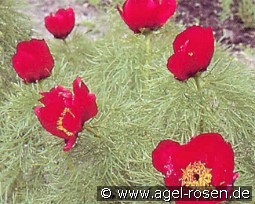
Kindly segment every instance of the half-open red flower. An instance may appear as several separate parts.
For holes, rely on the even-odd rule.
[[[73,85],[73,93],[61,86],[57,86],[53,88],[48,92],[41,93],[43,97],[39,100],[45,106],[36,106],[34,110],[35,113],[43,127],[49,132],[54,135],[64,139],[66,144],[63,151],[69,151],[74,144],[77,138],[79,132],[82,131],[83,124],[88,120],[96,115],[98,111],[96,101],[95,95],[90,93],[86,85],[82,81],[79,77],[74,80]]]
[[[214,39],[211,27],[205,28],[198,26],[191,26],[184,31],[177,35],[173,43],[174,54],[169,57],[167,65],[169,71],[173,73],[176,79],[183,81],[195,75],[199,72],[205,71],[210,63],[214,52]]]
[[[19,42],[16,49],[16,53],[12,58],[12,64],[19,77],[23,79],[25,83],[31,83],[41,79],[43,79],[49,76],[50,76],[52,70],[54,66],[54,60],[52,56],[45,40],[32,39],[29,41],[25,41]]]
[[[176,9],[176,0],[126,0],[122,7],[122,11],[117,5],[117,8],[121,16],[124,21],[134,33],[139,33],[143,32],[143,29],[154,30],[155,30],[163,26],[166,22],[174,13]]]
[[[72,8],[65,9],[61,8],[54,14],[50,13],[50,15],[45,17],[44,22],[45,22],[45,26],[50,33],[54,35],[55,38],[61,39],[65,39],[70,33],[73,29],[75,24],[75,16],[74,12]]]
[[[214,133],[205,133],[192,138],[187,144],[181,145],[178,143],[171,140],[167,140],[161,141],[152,153],[152,160],[153,166],[165,176],[164,178],[166,186],[169,187],[173,186],[175,187],[179,186],[188,187],[231,187],[239,174],[234,173],[234,154],[231,145],[225,141],[220,134]],[[220,201],[213,200],[209,202],[217,203]]]

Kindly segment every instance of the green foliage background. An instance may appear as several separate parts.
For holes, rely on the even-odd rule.
[[[16,11],[18,7],[13,5],[15,5],[14,0],[1,0],[0,3],[0,73],[1,71],[0,78],[0,87],[9,87],[11,81],[16,81],[16,74],[12,71],[11,66],[11,57],[15,51],[16,46],[17,42],[24,39],[24,40],[28,39],[31,29],[30,23],[28,18],[21,14]],[[0,101],[4,96],[4,94],[1,90],[0,95]]]
[[[150,42],[143,36],[133,34],[122,21],[115,10],[108,12],[107,19],[110,27],[103,37],[93,40],[80,33],[74,31],[67,40],[67,44],[53,38],[47,42],[55,59],[55,66],[51,77],[44,80],[37,84],[24,85],[20,80],[8,81],[10,88],[1,85],[1,92],[6,96],[1,100],[0,111],[1,118],[0,123],[1,162],[0,169],[0,203],[78,203],[96,203],[96,186],[103,185],[163,185],[163,177],[151,165],[151,152],[162,139],[172,139],[182,143],[187,142],[192,136],[205,132],[218,132],[234,146],[236,169],[240,174],[235,184],[252,186],[255,190],[255,158],[255,133],[255,113],[254,72],[246,69],[245,65],[233,60],[228,52],[221,45],[217,44],[213,59],[207,71],[202,74],[200,82],[201,90],[197,90],[193,78],[184,83],[175,80],[166,67],[166,62],[172,51],[172,43],[176,35],[184,28],[170,20],[165,27],[150,36]],[[98,115],[85,125],[84,131],[80,133],[77,144],[71,151],[67,153],[62,151],[63,141],[51,135],[43,129],[33,113],[33,107],[39,104],[40,92],[47,91],[57,84],[67,87],[71,89],[72,83],[77,76],[81,76],[91,91],[96,94],[99,111]],[[29,32],[19,16],[12,12],[13,16],[5,20],[16,22],[21,26],[20,31],[11,35],[10,39],[6,38],[12,47],[5,55],[10,59],[15,49],[15,42],[27,39]],[[2,67],[15,76],[10,64],[6,62]]]

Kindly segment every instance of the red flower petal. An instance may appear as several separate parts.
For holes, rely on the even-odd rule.
[[[164,140],[160,142],[156,148],[152,153],[152,163],[155,168],[162,173],[169,179],[171,177],[170,181],[172,186],[179,186],[180,182],[179,181],[180,175],[176,175],[176,172],[174,164],[173,166],[172,155],[175,155],[180,149],[180,144],[176,142],[169,140]]]
[[[82,123],[86,122],[88,120],[96,115],[98,111],[98,108],[96,102],[96,98],[94,94],[90,94],[88,89],[86,85],[82,82],[80,78],[79,77],[73,82],[74,98],[74,106],[77,107],[78,107],[79,112],[81,112]]]
[[[45,17],[44,22],[45,20],[45,26],[49,32],[53,34],[55,38],[64,39],[68,36],[74,27],[75,21],[75,16],[74,12],[72,8],[67,8],[69,9],[60,9],[57,11],[55,15],[51,13],[50,15]]]
[[[171,0],[157,0],[158,7],[157,16],[157,22],[160,26],[159,27],[163,26],[166,22],[174,13],[176,9],[177,3],[175,0],[169,1]]]
[[[186,53],[182,52],[178,52],[169,57],[167,65],[169,71],[173,73],[176,79],[181,80],[179,81],[184,81],[191,77],[192,76],[194,76],[198,71],[199,70],[195,63],[193,58]]]
[[[55,97],[49,93],[45,96],[44,96],[43,100],[47,100],[47,101],[51,100],[51,103],[47,103],[47,105],[43,107],[37,106],[34,111],[42,125],[47,131],[54,135],[65,139],[68,140],[70,136],[66,133],[68,132],[74,136],[82,129],[82,126],[80,118],[81,117],[77,117],[73,114],[72,107],[68,107],[65,103],[64,98],[61,99],[60,97]],[[66,130],[60,130],[58,124],[60,120],[62,124],[61,126]]]
[[[168,68],[174,75],[178,79],[183,81],[193,76],[198,72],[205,71],[210,63],[214,52],[214,39],[213,34],[211,28],[205,28],[198,26],[191,26],[184,31],[177,35],[173,43],[174,54],[168,59]]]
[[[174,52],[179,52],[192,53],[192,57],[193,57],[197,67],[199,67],[201,71],[205,71],[209,64],[213,55],[214,49],[214,39],[212,30],[210,27],[206,28],[205,28],[198,26],[191,26],[177,36],[173,44]]]
[[[171,160],[171,155],[176,153],[176,151],[179,151],[180,144],[176,142],[169,140],[162,140],[157,146],[152,153],[152,162],[154,167],[159,171],[164,174],[166,174],[169,168],[166,166]]]
[[[68,141],[67,139],[65,142],[66,144],[64,148],[63,149],[64,151],[68,151],[72,149],[73,145],[74,145],[77,138],[75,135],[74,137],[70,137]]]
[[[194,153],[193,159],[199,159],[203,162],[207,164],[207,167],[212,169],[213,178],[212,179],[212,185],[217,186],[223,185],[223,186],[231,184],[233,180],[234,162],[234,153],[230,144],[224,141],[221,135],[216,133],[206,133],[208,134],[203,134],[195,137],[191,139],[189,143],[186,144],[187,151],[193,151]],[[201,154],[202,151],[205,154]]]
[[[56,103],[62,103],[63,101],[65,105],[65,106],[70,107],[73,99],[73,95],[72,94],[69,90],[64,88],[65,87],[59,86],[57,86],[53,88],[48,92],[44,92],[40,94],[43,96],[39,101],[42,103],[46,106],[52,103],[52,102],[55,103],[58,101],[60,101]],[[53,99],[55,100],[52,100]]]
[[[71,149],[75,142],[79,132],[82,131],[82,127],[84,122],[97,114],[97,107],[94,94],[90,94],[86,85],[82,82],[80,78],[78,78],[73,82],[74,90],[74,95],[68,90],[60,86],[53,88],[48,92],[41,93],[43,97],[39,100],[45,105],[43,107],[39,106],[35,107],[34,111],[40,122],[45,129],[52,134],[59,137],[64,139],[66,144],[63,151],[67,151]]]
[[[38,106],[35,107],[34,111],[44,129],[45,129],[52,134],[61,138],[67,139],[70,137],[64,133],[64,132],[57,129],[57,121],[58,121],[60,116],[64,109],[65,108],[64,103],[51,103],[44,107]]]
[[[168,19],[172,16],[176,8],[176,0],[162,0],[164,1],[156,0],[145,0],[141,1],[131,0],[126,0],[124,4],[123,3],[122,11],[117,5],[117,8],[122,18],[129,27],[132,30],[136,33],[140,33],[142,28],[146,28],[152,30],[154,30],[164,25]]]
[[[229,143],[225,142],[221,135],[214,133],[209,133],[205,134],[202,134],[192,138],[187,144],[181,145],[171,140],[167,140],[160,142],[156,148],[152,153],[152,162],[154,167],[159,171],[165,175],[165,182],[166,186],[180,186],[183,173],[183,171],[189,164],[193,164],[195,162],[200,162],[204,164],[207,169],[211,169],[212,178],[211,185],[216,186],[231,186],[237,177],[236,173],[233,172],[234,168],[234,154],[231,146]]]
[[[43,79],[49,76],[50,76],[52,70],[54,65],[54,61],[49,49],[45,41],[36,39],[32,39],[29,41],[25,41],[18,43],[17,48],[16,54],[13,56],[12,60],[12,64],[14,68],[17,73],[25,82],[30,83],[34,82],[38,80]]]

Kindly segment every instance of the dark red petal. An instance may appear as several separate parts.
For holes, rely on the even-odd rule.
[[[205,28],[203,33],[201,37],[203,39],[203,43],[200,42],[196,48],[195,54],[194,57],[197,64],[197,66],[201,67],[201,71],[205,71],[210,63],[213,56],[214,50],[214,38],[213,33],[211,28]]]
[[[67,37],[72,30],[75,24],[75,16],[74,12],[72,8],[67,8],[69,9],[59,9],[56,13],[55,15],[50,14],[50,15],[45,17],[44,22],[45,22],[45,26],[49,32],[53,34],[55,38],[64,39]]]
[[[81,116],[76,114],[73,108],[73,97],[72,93],[68,90],[60,86],[57,86],[48,92],[41,93],[43,97],[39,100],[46,106],[42,107],[36,107],[35,112],[43,127],[48,131],[54,135],[67,139],[69,138],[71,134],[76,135],[82,128],[82,121]],[[59,129],[58,121],[61,121],[61,126],[63,130]]]
[[[170,172],[174,170],[172,164],[172,157],[175,153],[179,151],[180,147],[180,144],[174,141],[170,140],[162,140],[153,151],[152,154],[152,163],[155,168],[162,173],[165,174],[169,171]]]
[[[187,144],[181,145],[177,143],[170,140],[165,140],[159,143],[156,149],[153,151],[152,156],[153,166],[159,171],[165,175],[165,184],[168,186],[176,186],[181,185],[180,180],[182,176],[182,172],[181,170],[186,168],[188,164],[196,162],[201,162],[205,164],[206,168],[212,169],[212,186],[232,186],[238,174],[233,172],[234,170],[234,153],[232,148],[230,144],[225,141],[220,134],[216,133],[206,133],[193,137]]]
[[[52,88],[49,92],[45,92],[41,93],[43,97],[39,100],[45,105],[43,107],[37,106],[34,110],[35,115],[37,116],[40,122],[45,129],[52,134],[61,138],[65,139],[66,146],[64,147],[64,151],[69,151],[74,144],[79,132],[82,131],[82,127],[84,122],[94,116],[97,112],[97,107],[95,98],[95,94],[90,94],[88,89],[86,85],[82,82],[80,78],[77,78],[73,83],[73,87],[75,96],[68,90],[63,87],[59,86]]]
[[[73,137],[69,137],[69,139],[65,141],[66,144],[64,148],[63,149],[64,151],[68,151],[71,150],[76,141],[77,137],[78,136],[71,136]]]
[[[165,186],[169,187],[174,186],[181,186],[180,176],[180,172],[178,175],[178,176],[174,174],[168,175],[164,175],[164,180]]]
[[[82,78],[78,77],[73,81],[73,89],[75,96],[80,97],[84,96],[86,97],[89,92],[89,89],[88,88],[81,79]]]
[[[52,70],[54,65],[54,61],[49,49],[45,41],[36,39],[32,39],[29,41],[25,41],[18,43],[17,48],[16,54],[13,56],[12,60],[12,64],[15,70],[19,76],[20,77],[26,82],[31,83],[36,81],[47,77],[50,76]]]
[[[174,41],[173,45],[174,51],[175,53],[180,52],[188,53],[192,53],[194,60],[194,62],[200,71],[205,71],[208,66],[209,65],[214,52],[214,39],[212,30],[210,27],[206,28],[205,28],[198,26],[191,26],[179,34],[177,36]]]
[[[57,104],[51,103],[53,104],[48,105],[45,107],[36,106],[34,110],[35,113],[44,129],[45,129],[52,134],[61,138],[67,139],[70,137],[63,132],[64,131],[59,131],[57,128],[57,122],[63,111],[65,107],[64,108],[64,104]]]
[[[67,112],[64,117],[63,122],[63,127],[68,130],[68,131],[73,133],[75,136],[78,132],[82,131],[82,124],[83,126],[82,121],[80,115],[76,115],[73,107],[71,107],[70,110],[70,112]]]
[[[42,69],[43,70],[48,70],[47,75],[50,72],[54,65],[54,61],[49,49],[49,48],[45,40],[31,39],[30,41],[26,41],[20,42],[17,46],[17,53],[24,53],[33,57],[34,59],[33,64],[34,62],[33,67],[37,68],[38,67]]]
[[[213,177],[212,180],[212,185],[217,186],[223,185],[224,186],[229,185],[233,182],[234,170],[234,153],[232,148],[230,144],[225,141],[220,134],[216,133],[205,133],[207,134],[202,134],[192,138],[185,146],[186,151],[193,152],[190,155],[190,159],[205,162],[207,168],[211,168]]]
[[[55,107],[50,105],[51,106],[47,106],[46,112],[44,107],[36,106],[34,109],[35,114],[38,118],[44,128],[49,132],[54,135],[64,139],[66,144],[64,148],[62,149],[65,151],[69,151],[73,146],[77,138],[77,133],[76,133],[72,136],[70,136],[66,135],[63,131],[59,131],[56,127],[57,126],[57,122],[59,115],[60,111],[56,108],[51,114],[48,112],[47,114],[47,109],[48,111],[51,109],[48,107]],[[68,121],[72,124],[73,121]],[[79,132],[81,130],[80,128]],[[48,118],[47,116],[48,113]],[[75,124],[74,122],[73,125]],[[65,126],[64,124],[63,126]]]
[[[59,86],[57,86],[53,88],[48,92],[45,92],[41,93],[42,97],[39,101],[45,105],[46,107],[48,104],[55,103],[64,103],[66,107],[70,107],[72,103],[73,99],[73,95],[69,90],[64,88],[65,87]],[[58,101],[60,102],[55,102]]]
[[[98,112],[98,108],[96,102],[96,98],[94,94],[89,94],[86,100],[82,102],[81,106],[84,107],[82,117],[82,123],[83,123],[95,116]]]
[[[196,65],[192,56],[190,56],[187,54],[183,52],[178,52],[169,57],[167,65],[168,70],[173,74],[175,78],[181,81],[184,81],[195,75],[199,70],[196,66]]]
[[[142,1],[132,0],[126,0],[124,4],[123,3],[122,11],[117,7],[118,10],[122,18],[129,27],[132,30],[136,33],[140,33],[141,29],[143,28],[147,28],[153,30],[162,26],[170,17],[173,13],[176,7],[176,3],[175,0],[171,0],[159,2],[158,0],[146,0]]]
[[[39,71],[33,68],[36,63],[36,61],[35,59],[32,55],[25,53],[19,53],[17,56],[17,54],[13,56],[12,61],[12,65],[20,78],[22,78],[25,82],[30,83],[35,82],[38,78],[39,80],[41,75]],[[23,59],[24,59],[24,61],[20,60]]]
[[[187,42],[191,43],[193,47],[197,42],[198,41],[203,39],[199,39],[198,36],[200,37],[201,31],[203,28],[199,26],[190,26],[183,31],[177,35],[173,43],[173,48],[175,53],[176,52],[183,51],[183,47],[184,45],[187,46]]]
[[[63,103],[61,104],[52,102],[52,103],[44,107],[37,106],[34,110],[35,113],[43,127],[45,129],[49,132],[54,135],[65,139],[69,139],[70,135],[67,134],[67,132],[73,135],[75,135],[82,130],[82,126],[81,119],[79,116],[74,115],[72,110],[70,107],[68,112],[67,110]],[[58,127],[58,121],[61,120],[62,124],[62,127],[67,131],[60,130]]]
[[[159,26],[163,26],[166,22],[174,13],[176,9],[177,4],[176,1],[177,0],[158,0],[158,4],[157,19],[157,23]]]
[[[96,115],[98,111],[98,108],[96,102],[96,98],[94,94],[90,94],[88,89],[86,85],[80,80],[82,79],[78,77],[73,83],[74,97],[74,104],[73,108],[80,114],[82,123],[83,123]]]
[[[143,1],[127,0],[124,5],[123,8],[123,14],[122,16],[125,22],[130,28],[132,30],[136,33],[140,32],[141,27],[142,28],[152,28],[157,27],[155,20],[153,20],[157,17],[155,16],[156,4],[152,1]]]

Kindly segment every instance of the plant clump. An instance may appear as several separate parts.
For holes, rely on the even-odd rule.
[[[214,54],[198,76],[192,74],[183,81],[176,80],[173,74],[168,70],[167,65],[168,58],[173,54],[172,47],[177,35],[186,29],[170,20],[161,29],[145,35],[135,34],[126,27],[116,10],[108,13],[107,20],[110,26],[105,35],[94,41],[79,33],[72,32],[65,41],[54,39],[47,41],[55,61],[51,76],[36,83],[26,84],[19,81],[12,83],[12,88],[5,90],[6,100],[1,103],[0,114],[3,120],[0,121],[1,147],[0,152],[3,163],[0,168],[1,203],[96,203],[96,186],[108,185],[149,186],[164,185],[162,175],[154,169],[152,159],[152,152],[162,140],[171,140],[181,145],[190,141],[190,137],[206,133],[218,132],[217,136],[222,135],[221,142],[230,149],[230,142],[233,149],[230,168],[232,177],[233,172],[238,172],[239,176],[234,185],[249,186],[254,186],[255,174],[254,168],[255,162],[254,156],[255,110],[254,72],[246,68],[243,64],[234,61],[228,51],[222,45],[215,43]],[[63,141],[46,131],[46,125],[41,125],[34,113],[33,108],[41,104],[38,100],[43,97],[39,93],[49,94],[49,90],[59,85],[71,89],[73,81],[78,77],[88,86],[91,93],[95,94],[98,113],[81,128],[76,129],[79,134],[76,142],[68,152],[62,152]],[[71,100],[70,94],[67,90],[59,95],[53,95],[57,99],[61,98],[66,107]],[[64,115],[57,115],[63,119],[60,127],[65,129],[64,133],[69,133],[63,121],[67,110]],[[207,150],[204,146],[201,151],[201,156]],[[76,111],[86,111],[83,106]],[[192,165],[203,165],[202,163],[193,163]],[[69,119],[76,115],[68,114]],[[60,136],[65,140],[68,135]]]

